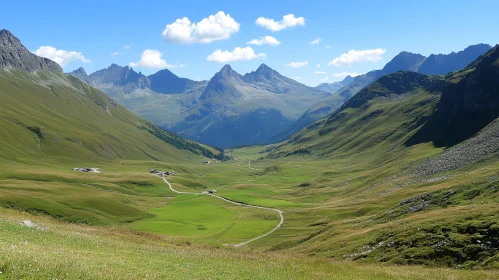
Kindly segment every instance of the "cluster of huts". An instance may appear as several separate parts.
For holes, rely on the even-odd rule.
[[[169,171],[162,171],[154,169],[152,169],[151,168],[150,173],[158,176],[163,177],[170,175],[174,175],[174,173]]]
[[[90,172],[97,173],[101,173],[101,169],[99,168],[72,168],[73,171],[86,172],[86,173]]]

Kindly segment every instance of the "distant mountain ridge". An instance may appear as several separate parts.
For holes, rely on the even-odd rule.
[[[68,73],[68,74],[99,88],[109,89],[109,87],[115,87],[115,91],[121,91],[125,94],[129,94],[136,90],[150,90],[157,93],[172,94],[176,94],[184,92],[190,87],[198,85],[203,83],[184,78],[180,78],[167,69],[164,69],[156,73],[149,76],[146,76],[140,72],[137,72],[132,68],[128,66],[120,66],[116,64],[112,64],[107,68],[99,70],[87,76],[85,69],[81,68]]]
[[[409,71],[421,73],[428,72],[435,74],[443,75],[461,69],[492,48],[486,44],[471,45],[461,52],[445,55],[431,55],[427,58],[421,55],[403,51],[397,55],[380,70],[374,70],[362,75],[357,76],[347,85],[339,89],[330,97],[326,100],[319,103],[315,104],[300,117],[297,122],[293,124],[282,133],[272,138],[270,142],[278,142],[287,139],[304,127],[335,112],[338,108],[361,90],[383,76],[400,71]]]
[[[357,76],[346,85],[337,90],[333,95],[322,101],[315,104],[311,107],[294,123],[279,134],[270,139],[269,142],[278,142],[283,141],[307,126],[331,114],[341,107],[348,100],[363,88],[372,83],[382,76],[399,71],[413,71],[419,67],[426,58],[419,54],[415,54],[407,52],[401,52],[386,64],[382,70],[374,70],[362,75]]]
[[[162,126],[192,140],[219,147],[229,147],[264,143],[269,138],[291,124],[295,120],[312,104],[330,96],[326,91],[309,87],[282,75],[277,71],[262,63],[255,71],[242,75],[233,70],[230,65],[226,65],[208,81],[195,81],[177,76],[169,70],[165,69],[148,76],[136,72],[128,66],[123,67],[114,64],[109,67],[87,75],[83,68],[68,73],[102,90],[138,114]]]
[[[198,100],[198,104],[186,113],[183,121],[169,128],[190,139],[218,147],[230,147],[265,143],[268,139],[288,126],[314,102],[327,98],[330,94],[324,91],[307,86],[282,75],[277,71],[262,63],[255,71],[242,75],[233,70],[230,65],[226,65],[211,78]]]
[[[467,47],[463,50],[456,53],[454,52],[447,54],[430,55],[424,62],[418,70],[419,74],[420,73],[431,75],[438,74],[445,74],[459,70],[465,67],[474,60],[481,55],[485,53],[491,49],[491,46],[486,44],[478,44]]]
[[[334,93],[341,88],[346,86],[350,84],[354,79],[355,78],[349,75],[348,75],[341,81],[339,81],[331,83],[322,83],[315,87],[318,89],[319,89],[323,90],[327,92]]]

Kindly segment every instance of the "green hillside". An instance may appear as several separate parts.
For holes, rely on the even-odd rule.
[[[0,147],[2,158],[23,161],[31,159],[67,160],[73,162],[84,162],[121,159],[138,159],[159,160],[172,157],[178,159],[185,158],[193,154],[213,156],[215,151],[183,139],[171,133],[162,130],[149,122],[134,115],[98,90],[89,86],[75,78],[62,74],[47,72],[39,72],[31,74],[12,70],[0,72],[0,99],[4,105],[0,110],[1,124],[4,134]]]

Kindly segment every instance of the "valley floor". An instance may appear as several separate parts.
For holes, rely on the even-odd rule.
[[[143,234],[122,229],[97,227],[64,223],[45,216],[34,215],[0,208],[0,279],[231,279],[498,279],[499,271],[461,270],[407,266],[393,266],[357,264],[345,261],[332,261],[322,258],[310,258],[283,254],[258,252],[254,250],[194,245],[187,244],[178,240],[149,234]],[[32,221],[39,227],[27,227],[19,223],[26,220]]]
[[[78,164],[74,162],[42,163],[31,160],[0,162],[0,278],[15,279],[45,278],[72,279],[124,278],[227,279],[476,279],[497,279],[499,263],[495,240],[499,209],[497,199],[499,164],[494,158],[486,159],[460,169],[428,176],[414,175],[413,168],[426,157],[440,154],[441,150],[428,145],[408,149],[405,154],[376,167],[368,155],[358,155],[355,159],[339,156],[323,159],[307,155],[297,155],[273,159],[265,158],[269,151],[264,147],[251,147],[231,151],[236,160],[202,165],[200,158],[188,159],[180,165],[173,162],[127,161]],[[206,195],[192,195],[208,190],[216,190],[218,195],[233,201],[281,210],[285,218],[283,225],[270,234],[237,248],[225,245],[243,243],[274,229],[280,222],[279,212],[264,209],[243,207]],[[148,174],[151,168],[175,172],[167,179],[172,189],[160,178]],[[83,173],[70,170],[75,166],[101,167],[103,173]],[[38,224],[41,228],[30,228],[19,224],[26,219]]]

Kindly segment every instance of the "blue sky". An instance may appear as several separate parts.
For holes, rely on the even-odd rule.
[[[279,1],[100,1],[8,1],[2,4],[1,28],[9,29],[31,50],[47,56],[54,56],[62,62],[65,71],[70,71],[82,66],[90,73],[115,63],[121,65],[137,65],[133,68],[148,75],[166,67],[179,76],[194,79],[209,79],[227,62],[241,74],[255,70],[260,64],[264,63],[287,76],[314,87],[326,78],[330,82],[341,79],[340,73],[363,73],[380,68],[402,50],[428,55],[432,53],[447,53],[464,49],[468,45],[480,43],[497,44],[499,25],[499,1]],[[163,33],[167,26],[185,17],[192,23],[197,23],[221,11],[225,12],[209,24],[171,26],[164,37]],[[248,45],[248,41],[269,35],[281,43],[277,46],[265,45]],[[238,47],[243,49],[236,54],[213,54],[217,50],[233,52]],[[294,14],[283,23],[279,25],[284,16]],[[260,17],[267,18],[259,25],[255,24]],[[322,40],[317,44],[309,44],[318,38]],[[146,59],[140,62],[145,50]],[[225,62],[233,58],[241,60]],[[39,49],[43,46],[52,47]],[[336,62],[329,65],[336,58]]]

